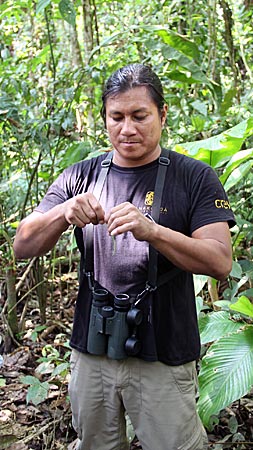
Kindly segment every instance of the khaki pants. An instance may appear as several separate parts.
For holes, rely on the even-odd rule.
[[[191,362],[180,366],[168,366],[159,362],[147,362],[134,357],[118,361],[109,359],[105,356],[95,356],[81,353],[73,349],[71,357],[71,377],[69,389],[73,418],[73,425],[77,432],[79,440],[76,450],[126,450],[130,448],[126,436],[125,412],[128,413],[136,434],[144,450],[202,450],[207,448],[203,443],[204,430],[196,411],[195,395],[196,391],[196,378],[195,363]]]

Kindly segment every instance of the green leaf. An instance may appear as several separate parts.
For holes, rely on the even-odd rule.
[[[223,102],[221,104],[220,109],[220,113],[223,117],[224,116],[226,112],[232,105],[234,97],[236,96],[237,90],[236,88],[232,88],[228,90],[225,95],[224,98]]]
[[[253,318],[253,306],[249,299],[245,296],[244,295],[240,296],[237,302],[232,304],[231,303],[230,309]]]
[[[201,311],[201,310],[203,307],[203,301],[202,297],[198,296],[195,299],[196,305],[197,317],[199,317],[199,315]]]
[[[52,373],[52,377],[55,376],[63,374],[69,367],[69,363],[65,362],[67,363],[62,363],[55,367],[55,368]]]
[[[30,63],[30,67],[32,71],[35,71],[40,63],[41,64],[42,64],[46,62],[47,58],[50,53],[50,47],[51,46],[47,45],[37,54],[37,56],[31,59]]]
[[[241,149],[241,146],[248,136],[253,134],[253,119],[249,119],[242,122],[228,130],[212,137],[200,141],[188,142],[176,145],[174,149],[180,153],[188,154],[196,159],[203,161],[215,168],[218,167],[226,162]]]
[[[235,261],[233,261],[232,268],[231,273],[230,271],[230,276],[233,277],[238,278],[240,279],[242,275],[242,269],[239,263]]]
[[[36,371],[37,373],[44,374],[51,374],[53,372],[54,368],[54,366],[51,361],[44,361],[37,366]]]
[[[212,312],[204,316],[199,319],[199,328],[201,343],[202,345],[211,342],[215,341],[228,334],[238,330],[244,325],[240,322],[235,322],[231,319],[231,315],[226,311],[218,311],[216,312]]]
[[[232,157],[228,163],[227,164],[225,170],[221,176],[220,175],[220,180],[222,184],[224,184],[233,171],[239,166],[246,161],[252,158],[253,158],[253,149],[251,148],[252,149],[242,150],[240,151],[234,155]]]
[[[51,0],[39,0],[36,6],[36,14],[40,14],[40,13],[44,12],[45,8],[50,4],[51,4]]]
[[[168,66],[168,70],[165,72],[168,78],[174,79],[190,84],[197,83],[206,85],[214,94],[217,86],[210,80],[196,63],[188,57],[184,55],[177,50],[168,46],[162,49],[162,53],[164,57],[169,60],[177,62],[177,70],[170,70],[170,66]],[[184,71],[181,70],[184,69]]]
[[[228,424],[229,431],[234,434],[235,433],[237,432],[238,428],[238,422],[235,416],[231,416],[229,419]]]
[[[59,4],[59,10],[64,20],[74,27],[75,26],[76,16],[76,12],[73,3],[69,0],[61,0]]]
[[[75,142],[73,143],[68,145],[64,154],[65,155],[61,158],[60,165],[60,169],[62,170],[71,165],[84,159],[88,156],[92,149],[89,143],[85,142]]]
[[[226,311],[218,311],[207,314],[199,319],[199,327],[201,342],[202,345],[207,343],[212,342],[240,329],[243,325],[243,323],[231,321],[231,315]]]
[[[20,377],[20,381],[24,384],[31,385],[36,385],[41,382],[36,377],[28,375],[29,376],[24,376]]]
[[[207,109],[206,104],[200,101],[201,100],[196,100],[191,103],[191,105],[192,107],[201,114],[206,117],[207,115]]]
[[[26,399],[27,403],[32,402],[35,406],[41,403],[46,399],[48,395],[48,391],[51,385],[47,382],[40,383],[38,379],[38,384],[30,386],[27,393]]]
[[[4,387],[6,384],[6,379],[4,378],[0,378],[0,387]]]
[[[203,288],[206,283],[208,279],[208,276],[204,275],[198,275],[194,274],[193,276],[194,284],[195,296],[198,295]]]
[[[230,304],[231,306],[231,301],[227,300],[217,300],[219,301],[215,301],[214,304],[216,306],[219,308],[223,309],[224,310],[229,310]]]
[[[253,326],[246,326],[245,328],[220,339],[211,346],[203,359],[199,376],[200,394],[198,405],[199,413],[204,425],[208,427],[211,416],[217,414],[223,409],[234,401],[238,400],[249,392],[253,384],[253,373],[252,369],[253,363]]]
[[[173,48],[174,48],[180,52],[185,54],[188,58],[193,58],[191,59],[199,60],[199,56],[200,56],[199,50],[196,44],[185,37],[172,31],[168,31],[164,29],[160,29],[162,30],[157,30],[157,32],[158,35],[163,39],[164,43],[165,43]],[[154,28],[153,31],[154,32],[156,31]]]
[[[246,175],[250,172],[253,165],[253,161],[247,161],[233,171],[224,185],[224,189],[227,191],[237,184],[246,177]]]
[[[191,115],[191,121],[193,126],[197,132],[202,132],[204,129],[206,121],[205,120],[203,116],[199,115]]]
[[[253,261],[251,260],[243,260],[245,259],[239,261],[240,266],[241,265],[243,272],[248,274],[252,274],[253,270]]]

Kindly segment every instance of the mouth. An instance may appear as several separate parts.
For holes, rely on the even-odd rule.
[[[139,144],[139,142],[137,141],[121,141],[121,144],[126,145],[130,145]]]

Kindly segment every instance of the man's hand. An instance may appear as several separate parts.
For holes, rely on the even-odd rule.
[[[140,241],[146,240],[148,241],[151,229],[155,224],[153,223],[138,210],[135,206],[128,202],[125,202],[112,208],[110,212],[106,214],[105,218],[105,222],[107,223],[109,233],[113,236],[124,233],[128,231],[132,232],[133,236]]]
[[[85,194],[80,194],[66,201],[62,206],[65,219],[67,223],[75,225],[79,227],[83,227],[91,222],[95,225],[99,223],[103,225],[104,221],[105,213],[102,207],[98,201],[92,193],[83,193]]]
[[[72,198],[61,204],[57,205],[45,213],[35,211],[22,221],[18,227],[14,243],[14,250],[17,258],[28,258],[45,254],[55,245],[61,235],[68,227],[71,224],[82,227],[90,223],[96,224],[104,222],[105,213],[102,207],[92,193],[84,193]]]

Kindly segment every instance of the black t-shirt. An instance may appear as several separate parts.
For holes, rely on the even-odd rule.
[[[181,270],[174,278],[147,296],[140,306],[145,318],[137,330],[142,343],[142,350],[138,357],[151,361],[159,360],[167,364],[176,365],[194,360],[199,357],[200,345],[196,313],[193,280],[192,274]],[[235,220],[223,188],[212,168],[201,162],[175,152],[170,152],[171,163],[168,168],[161,203],[159,224],[189,236],[198,228],[211,223],[226,221],[233,227]],[[148,243],[137,241],[130,232],[116,236],[115,243],[109,235],[106,225],[96,225],[94,229],[94,273],[96,282],[110,291],[113,295],[121,293],[129,294],[133,298],[144,289],[147,276],[149,249]],[[123,168],[112,164],[103,188],[100,201],[105,211],[125,201],[131,202],[143,213],[152,213],[152,205],[158,164],[157,160],[144,166],[133,168]],[[93,191],[101,166],[101,162],[107,155],[102,155],[97,158],[80,162],[66,169],[53,184],[36,210],[44,212],[74,196],[86,191]],[[82,274],[76,306],[71,342],[71,346],[82,352],[87,352],[87,338],[91,301],[91,295],[86,276]],[[158,260],[158,274],[166,273],[175,267],[167,259],[160,254]],[[76,230],[78,245],[82,255],[84,255],[85,227],[80,234],[80,229]]]

